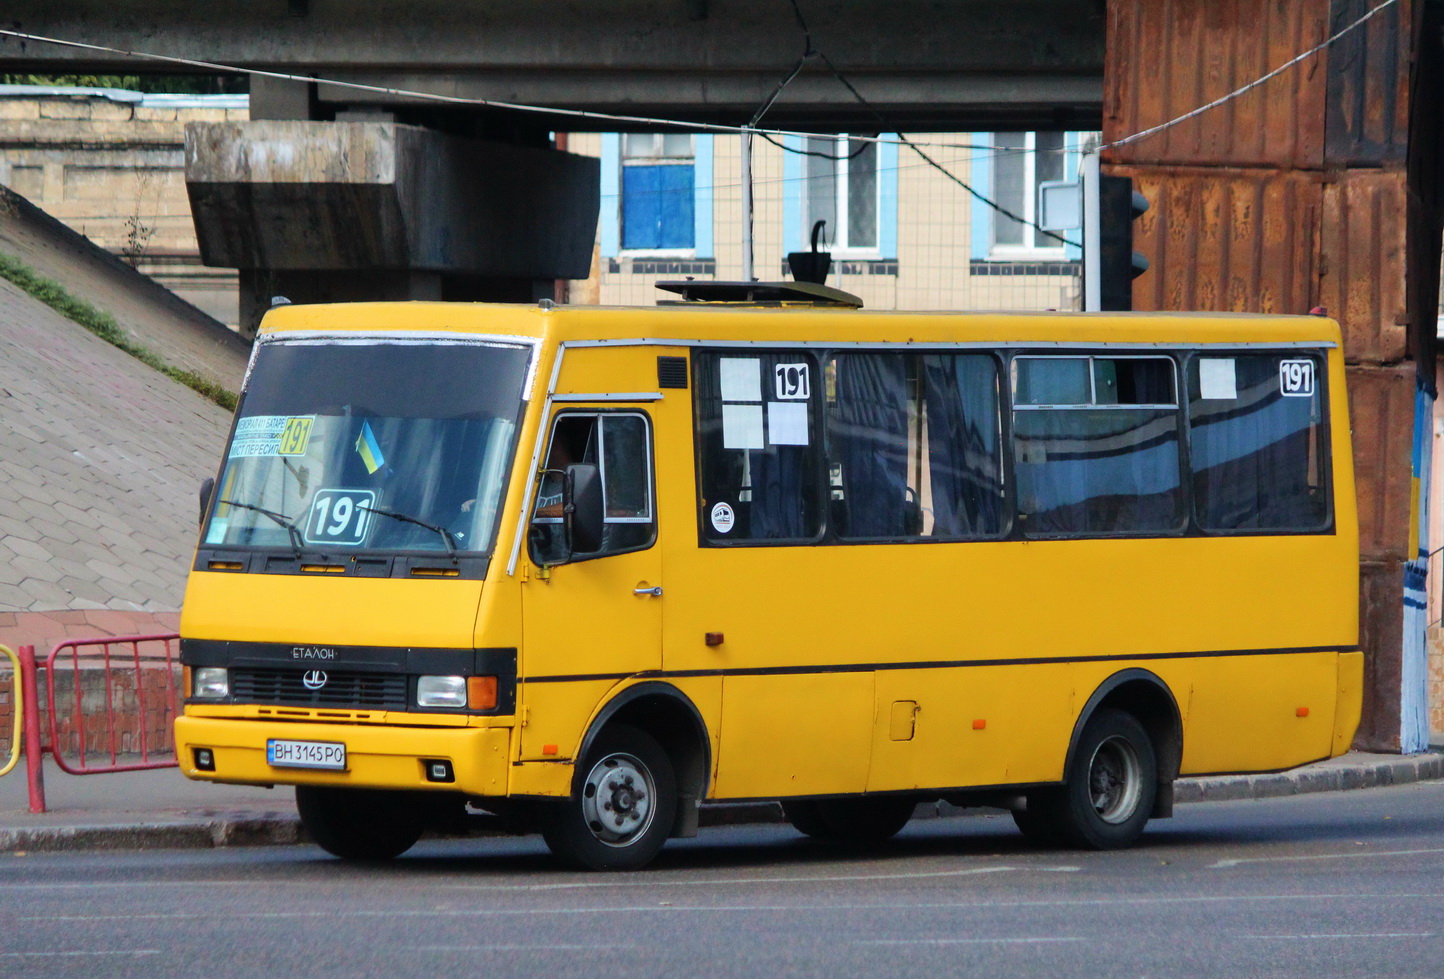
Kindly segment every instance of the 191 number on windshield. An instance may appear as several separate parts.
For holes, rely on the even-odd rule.
[[[375,506],[375,493],[369,490],[319,489],[313,499],[303,535],[306,542],[312,544],[354,546],[361,544],[364,539],[371,515],[370,508]]]

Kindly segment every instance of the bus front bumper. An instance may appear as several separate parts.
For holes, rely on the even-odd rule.
[[[175,719],[175,736],[180,769],[188,778],[225,783],[251,784],[326,785],[341,787],[457,791],[476,796],[504,796],[508,790],[510,728],[429,728],[315,723],[279,724],[242,719],[184,716]],[[268,763],[268,741],[273,739],[345,746],[344,770],[274,766]],[[452,781],[435,781],[435,764],[449,762]],[[214,770],[201,770],[197,765],[199,752],[209,750]]]

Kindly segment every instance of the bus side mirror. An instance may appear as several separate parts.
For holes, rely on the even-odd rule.
[[[203,527],[207,511],[214,490],[215,482],[214,477],[206,477],[201,484],[199,491],[199,524]]]
[[[599,467],[591,464],[573,464],[566,467],[563,494],[563,516],[564,530],[568,551],[572,553],[594,553],[602,548],[604,520],[604,509],[602,485]]]

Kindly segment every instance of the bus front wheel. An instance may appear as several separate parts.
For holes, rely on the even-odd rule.
[[[676,811],[676,781],[669,758],[657,741],[642,730],[624,724],[612,724],[599,735],[580,768],[584,776],[570,801],[550,805],[543,824],[543,838],[553,853],[564,862],[594,870],[632,870],[642,868],[654,858],[670,834]]]
[[[426,825],[426,808],[410,793],[379,790],[347,789],[300,785],[296,787],[297,808],[303,825],[312,840],[332,855],[349,860],[378,861],[394,858],[412,847],[419,839]]]
[[[1062,791],[1054,799],[1056,825],[1068,843],[1102,850],[1126,847],[1139,840],[1154,806],[1158,777],[1156,755],[1151,740],[1140,722],[1128,712],[1109,708],[1098,711],[1083,730]]]

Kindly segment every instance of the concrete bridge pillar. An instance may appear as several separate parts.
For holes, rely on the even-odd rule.
[[[296,302],[414,299],[526,301],[552,296],[556,279],[587,277],[599,208],[599,165],[596,160],[554,150],[458,137],[392,121],[387,113],[340,112],[336,121],[253,118],[250,122],[190,124],[186,133],[186,179],[203,262],[241,270],[241,328],[252,333],[274,295]],[[260,115],[306,112],[312,95],[305,83],[258,84]]]
[[[1419,473],[1427,471],[1428,438],[1416,440],[1416,425],[1428,424],[1433,400],[1441,234],[1439,195],[1439,28],[1419,0],[1401,0],[1323,51],[1225,105],[1104,155],[1105,172],[1131,177],[1152,206],[1135,227],[1135,248],[1149,256],[1152,268],[1134,282],[1133,308],[1148,310],[1223,310],[1303,313],[1322,305],[1343,327],[1357,481],[1361,545],[1361,640],[1365,654],[1365,706],[1356,744],[1372,750],[1421,750],[1429,735],[1424,699],[1424,573],[1421,552]],[[1374,5],[1366,0],[1305,0],[1289,4],[1179,0],[1108,4],[1103,135],[1105,143],[1168,122],[1261,76],[1355,21]]]

